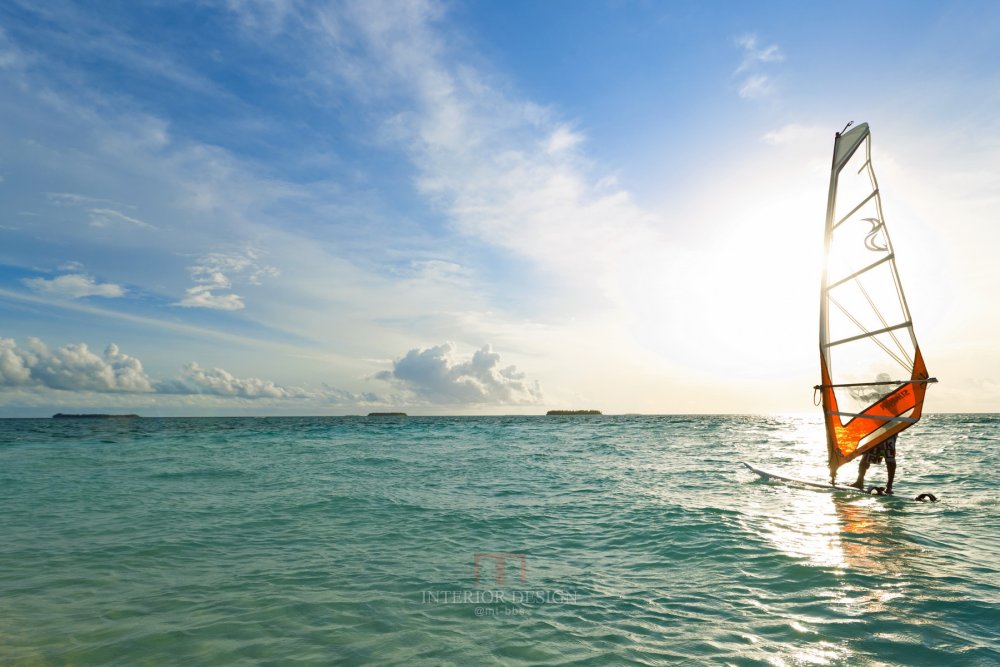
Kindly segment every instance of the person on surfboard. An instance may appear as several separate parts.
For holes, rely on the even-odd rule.
[[[892,496],[892,488],[896,467],[896,461],[895,448],[897,436],[894,434],[881,443],[864,454],[859,464],[857,481],[848,485],[864,491],[864,477],[871,464],[880,464],[884,457],[888,478],[884,493]]]

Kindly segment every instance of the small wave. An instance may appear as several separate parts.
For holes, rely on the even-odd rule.
[[[196,469],[198,470],[174,471],[166,471],[152,474],[147,477],[150,479],[187,479],[210,478],[235,478],[247,476],[247,473],[239,470],[229,469]]]

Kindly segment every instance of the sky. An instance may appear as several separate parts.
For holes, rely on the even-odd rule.
[[[824,217],[834,135],[850,121],[869,122],[886,220],[924,359],[940,382],[928,391],[926,412],[1000,411],[1000,269],[995,257],[1000,239],[1000,5],[992,1],[829,3],[763,2],[521,1],[305,2],[274,0],[79,3],[0,0],[0,416],[46,416],[56,412],[136,412],[143,415],[334,415],[403,410],[411,414],[538,414],[561,407],[617,413],[811,413],[819,372],[818,317]]]

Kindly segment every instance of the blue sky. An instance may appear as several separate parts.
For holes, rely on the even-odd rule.
[[[415,413],[537,413],[553,407],[594,407],[609,412],[809,412],[817,372],[816,331],[822,226],[833,134],[849,120],[870,122],[886,214],[925,359],[942,383],[928,396],[929,411],[995,411],[1000,405],[996,249],[1000,175],[1000,9],[992,2],[772,3],[688,2],[322,2],[262,1],[147,3],[7,2],[0,13],[0,416],[79,410],[134,410],[146,414],[353,414],[392,408]]]

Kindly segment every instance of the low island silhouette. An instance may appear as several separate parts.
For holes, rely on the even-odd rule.
[[[52,418],[57,419],[61,419],[102,418],[106,419],[125,418],[140,418],[140,415],[136,414],[112,414],[90,413],[77,414],[59,413],[55,413]]]

